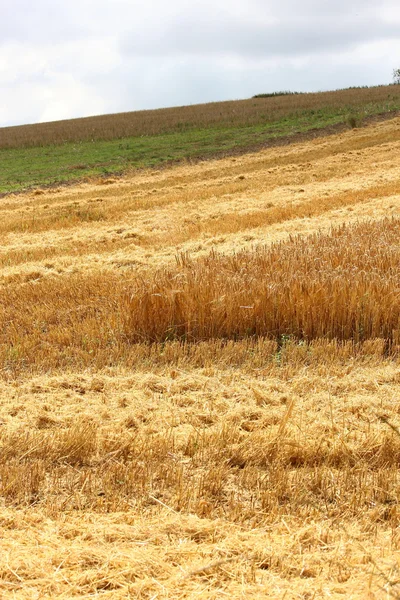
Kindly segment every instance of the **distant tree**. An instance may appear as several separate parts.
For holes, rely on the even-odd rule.
[[[400,68],[398,68],[393,70],[393,79],[395,84],[400,84]]]

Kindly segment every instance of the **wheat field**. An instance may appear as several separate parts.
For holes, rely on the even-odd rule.
[[[337,135],[236,157],[158,170],[127,173],[124,177],[6,196],[0,199],[0,404],[0,598],[127,598],[179,600],[189,598],[358,599],[399,598],[400,390],[400,161],[400,118]]]

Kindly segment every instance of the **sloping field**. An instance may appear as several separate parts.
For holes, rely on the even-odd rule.
[[[399,598],[400,388],[400,118],[334,136],[238,157],[82,184],[78,186],[4,196],[0,201],[0,399],[0,598],[7,598],[251,598],[296,599],[329,598]]]
[[[219,102],[182,107],[124,113],[45,123],[0,128],[0,196],[5,193],[72,183],[96,177],[108,177],[138,169],[142,169],[242,154],[270,147],[323,136],[396,116],[400,114],[400,85],[390,85],[367,88],[352,88],[327,92],[278,95],[226,102]]]
[[[399,110],[400,90],[398,85],[382,85],[373,87],[363,87],[313,93],[293,93],[261,94],[251,99],[209,103],[153,110],[146,110],[35,124],[0,128],[0,149],[11,148],[45,147],[70,142],[76,142],[124,139],[131,137],[144,137],[169,133],[181,133],[188,130],[203,130],[208,128],[233,129],[257,125],[262,125],[276,133],[283,127],[282,121],[289,121],[292,128],[302,130],[305,124],[318,126],[318,122],[322,117],[327,125],[342,123],[344,117],[354,116],[355,121],[371,116]]]

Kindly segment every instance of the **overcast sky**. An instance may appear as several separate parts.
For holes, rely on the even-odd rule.
[[[392,70],[400,66],[400,4],[398,0],[240,0],[37,0],[0,0],[0,126],[37,122],[117,112],[250,97],[257,93],[282,90],[315,91],[361,85],[392,83]]]

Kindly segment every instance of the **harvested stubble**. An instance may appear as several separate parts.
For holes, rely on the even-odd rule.
[[[400,492],[400,484],[397,466],[400,459],[400,440],[390,433],[382,437],[378,446],[374,435],[357,441],[348,436],[308,441],[305,431],[300,437],[293,427],[287,427],[287,410],[274,428],[249,432],[243,427],[229,424],[176,439],[172,432],[161,432],[153,435],[113,431],[101,436],[88,424],[78,424],[71,429],[40,431],[26,435],[21,432],[1,436],[0,471],[0,494],[7,506],[29,506],[33,504],[55,511],[87,509],[102,512],[126,511],[134,503],[136,510],[144,511],[152,498],[171,510],[211,517],[223,514],[231,522],[245,522],[250,518],[253,525],[266,524],[288,512],[299,518],[324,515],[328,518],[338,518],[346,512],[347,518],[357,518],[363,512],[376,507],[392,527],[399,526],[399,515],[390,506],[395,504]]]
[[[152,351],[142,351],[140,344],[178,340],[189,343],[211,340],[232,341],[250,338],[267,338],[280,344],[289,337],[307,342],[324,338],[357,342],[379,338],[386,340],[385,352],[395,352],[399,342],[400,310],[399,296],[400,220],[393,218],[374,222],[336,228],[329,234],[318,233],[308,237],[296,236],[287,242],[230,255],[219,255],[214,252],[195,261],[182,254],[175,268],[145,271],[127,278],[116,273],[99,272],[83,277],[79,274],[10,284],[2,290],[0,301],[0,362],[5,370],[15,372],[47,368],[101,366],[118,362],[131,364]]]
[[[322,597],[363,598],[388,582],[373,568],[387,569],[385,559],[399,552],[398,515],[400,440],[378,417],[383,412],[398,426],[398,417],[391,397],[400,381],[395,363],[381,357],[382,343],[378,341],[358,345],[316,341],[308,350],[288,342],[275,359],[260,366],[263,353],[271,352],[271,343],[246,348],[259,358],[252,363],[250,357],[236,372],[227,359],[225,366],[213,361],[206,369],[196,369],[189,362],[181,369],[155,363],[143,372],[143,363],[133,371],[112,370],[27,379],[10,407],[13,416],[19,405],[19,426],[13,425],[14,417],[0,429],[0,523],[3,551],[0,556],[0,591],[4,597],[31,598],[38,589],[44,597],[78,597],[100,593],[110,598],[153,598],[163,586],[162,598],[218,598],[222,592],[234,596],[281,598],[284,589],[292,599],[313,589],[324,589]],[[1,391],[12,397],[12,381]],[[106,408],[113,415],[106,418],[102,414]],[[36,553],[29,551],[35,543],[39,543]],[[20,406],[30,396],[28,407]]]
[[[399,212],[398,120],[331,138],[241,158],[138,175],[106,186],[95,183],[70,189],[8,197],[1,201],[0,358],[0,597],[21,599],[86,597],[160,599],[268,598],[294,600],[310,597],[361,600],[399,595],[396,570],[399,558],[399,385],[398,347],[384,339],[354,340],[386,332],[393,317],[398,277],[398,221],[360,222]],[[186,298],[196,312],[196,293],[209,285],[235,316],[249,319],[251,309],[237,309],[236,300],[229,303],[230,287],[248,285],[248,293],[262,292],[265,281],[250,278],[252,268],[270,272],[277,295],[281,287],[305,302],[279,306],[293,333],[305,327],[319,335],[306,318],[306,302],[314,302],[316,316],[321,302],[313,284],[343,285],[343,299],[362,293],[365,281],[379,300],[373,310],[372,298],[354,304],[354,337],[348,340],[302,339],[274,332],[271,339],[245,334],[241,340],[216,337],[193,343],[189,337],[166,341],[162,325],[159,342],[149,342],[160,315],[146,324],[143,343],[133,343],[128,312],[132,290],[149,293],[160,278],[166,297],[192,278],[198,286]],[[382,319],[363,331],[359,326],[363,306]],[[179,240],[189,240],[178,250],[190,250],[191,257],[174,264]],[[339,319],[347,311],[337,303],[326,304]],[[210,309],[203,322],[215,336],[221,334],[220,324],[207,324]],[[327,234],[332,223],[357,223]],[[270,249],[255,247],[276,240],[289,240]],[[99,205],[105,220],[88,218]],[[316,232],[311,238],[289,238],[289,234]],[[201,272],[210,275],[210,284],[199,279]],[[377,296],[388,288],[389,298]],[[179,279],[167,280],[167,271]]]
[[[160,354],[160,360],[184,360],[188,355],[206,361],[208,356],[241,354],[240,348],[230,351],[225,342],[255,338],[269,339],[280,346],[289,337],[308,343],[323,338],[358,342],[379,338],[387,341],[382,352],[397,352],[400,323],[399,249],[400,220],[393,218],[374,222],[336,228],[329,234],[318,233],[308,237],[295,236],[287,242],[230,255],[219,255],[214,252],[193,262],[185,255],[180,256],[176,267],[126,276],[110,272],[97,272],[83,277],[77,274],[54,278],[10,282],[0,293],[0,363],[5,371],[14,373],[34,370],[95,366],[100,369],[108,364],[135,364]],[[150,349],[148,343],[169,341],[184,341],[187,345],[158,348]],[[216,340],[215,351],[194,346],[189,350],[191,342]]]
[[[400,321],[400,247],[399,243],[400,223],[399,219],[386,219],[379,222],[364,223],[350,227],[342,226],[332,231],[329,235],[317,233],[309,237],[294,237],[290,241],[229,256],[212,253],[207,257],[194,262],[184,255],[179,258],[177,269],[165,269],[138,283],[126,299],[125,330],[132,341],[161,341],[171,339],[197,341],[217,338],[239,339],[251,336],[262,336],[280,339],[284,336],[310,340],[323,337],[357,341],[374,338],[383,338],[398,344]]]
[[[137,509],[145,509],[152,496],[173,510],[209,516],[223,512],[230,521],[244,522],[250,518],[253,524],[267,523],[286,512],[304,518],[313,513],[337,518],[345,512],[349,516],[356,516],[375,505],[383,511],[386,505],[394,504],[400,492],[400,483],[397,467],[400,460],[400,438],[377,420],[372,431],[338,431],[332,426],[323,439],[309,436],[311,425],[300,431],[291,423],[296,407],[294,398],[287,405],[283,404],[272,420],[265,409],[245,411],[239,417],[232,409],[222,422],[221,415],[210,416],[205,428],[174,432],[173,428],[153,432],[137,430],[137,424],[99,430],[95,423],[82,418],[69,427],[42,417],[36,430],[3,431],[0,436],[0,495],[6,505],[21,506],[35,504],[57,510],[88,508],[102,512],[128,510],[133,500]],[[397,510],[389,510],[384,518],[395,526],[400,522]],[[255,389],[253,397],[266,405],[270,401]],[[288,369],[293,369],[297,361],[286,361]],[[267,370],[271,376],[276,371],[271,364]]]

